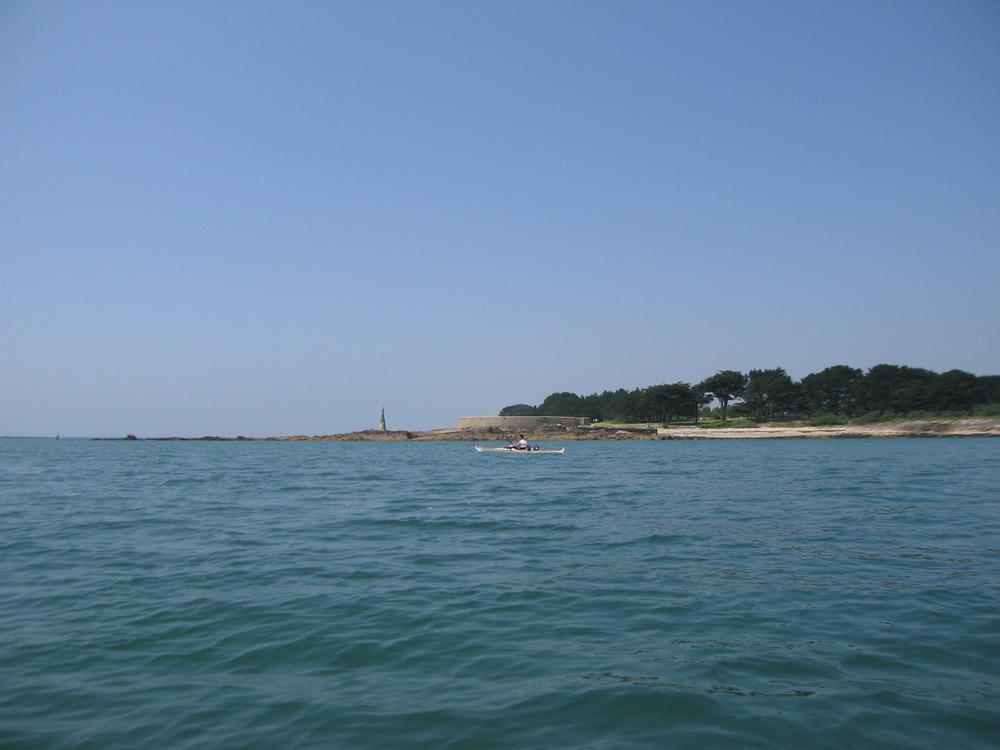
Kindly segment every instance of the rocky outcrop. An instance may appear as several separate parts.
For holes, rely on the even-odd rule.
[[[341,434],[310,436],[297,436],[289,438],[276,438],[281,440],[356,441],[376,441],[387,442],[413,440],[418,434],[407,431],[392,431],[375,429]]]

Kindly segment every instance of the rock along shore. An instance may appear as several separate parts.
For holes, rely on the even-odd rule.
[[[706,428],[694,426],[683,426],[659,428],[643,427],[617,429],[598,426],[546,427],[524,434],[529,441],[643,440],[669,440],[817,438],[928,437],[1000,437],[1000,418],[966,418],[815,427],[760,426],[751,428]],[[157,441],[278,441],[295,442],[318,441],[366,441],[389,442],[462,441],[488,442],[507,441],[514,437],[495,429],[471,430],[445,428],[427,431],[389,431],[367,430],[342,434],[263,437],[225,437],[215,436],[142,438]],[[133,435],[112,440],[136,440]]]

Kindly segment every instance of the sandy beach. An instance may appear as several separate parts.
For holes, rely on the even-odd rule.
[[[671,427],[658,429],[657,434],[658,439],[738,439],[813,438],[909,437],[947,437],[1000,436],[1000,420],[983,418],[876,423],[868,425],[804,426],[797,427],[763,426],[750,428],[707,429],[695,427]]]

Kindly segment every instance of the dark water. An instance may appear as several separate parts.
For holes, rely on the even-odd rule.
[[[469,444],[139,443],[0,439],[0,747],[177,748],[996,748],[1000,736],[1000,439],[682,442],[568,444],[565,456],[478,455]]]

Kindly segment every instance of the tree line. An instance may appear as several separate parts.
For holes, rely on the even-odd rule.
[[[681,382],[653,385],[644,388],[609,390],[584,396],[568,392],[551,393],[540,405],[516,404],[502,408],[499,416],[583,416],[603,421],[622,422],[667,422],[697,419],[711,411],[725,420],[732,415],[762,421],[829,416],[839,418],[882,418],[911,413],[971,413],[988,405],[1000,405],[1000,376],[978,376],[958,369],[939,373],[930,370],[899,365],[879,364],[866,371],[844,365],[833,366],[794,381],[783,368],[720,371],[696,384]],[[719,403],[714,411],[708,408],[714,401]],[[1000,413],[1000,409],[986,409],[989,413]]]

